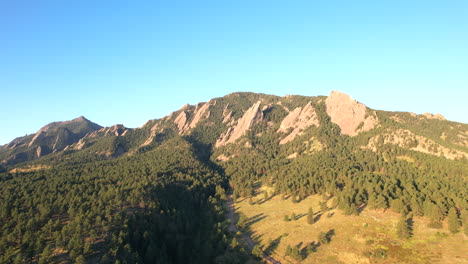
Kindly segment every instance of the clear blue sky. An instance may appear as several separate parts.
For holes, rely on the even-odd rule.
[[[222,1],[25,1],[0,1],[0,144],[7,143],[16,137],[34,132],[51,121],[69,120],[82,115],[106,127],[120,122],[129,127],[139,127],[149,119],[160,118],[188,103],[192,104],[237,91],[249,91],[275,94],[328,95],[331,90],[340,90],[372,108],[386,110],[441,113],[451,120],[468,123],[468,1],[462,0],[412,1]]]

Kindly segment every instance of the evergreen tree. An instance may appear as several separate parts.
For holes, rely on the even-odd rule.
[[[285,256],[290,256],[292,252],[292,247],[289,245],[288,245],[285,252]]]
[[[318,241],[322,244],[328,244],[330,241],[330,239],[326,233],[322,232],[320,232],[318,237]]]
[[[312,208],[309,208],[308,214],[307,217],[307,223],[309,224],[313,224],[315,222],[314,217],[314,213]]]
[[[327,207],[327,203],[326,201],[322,201],[318,204],[320,204],[320,210],[323,212],[325,212],[329,210],[328,205]]]
[[[252,250],[252,255],[259,259],[262,259],[263,257],[263,252],[261,247],[257,243],[257,246],[256,244]]]
[[[234,237],[231,242],[230,246],[232,247],[230,248],[236,248],[239,244],[239,243],[236,238],[237,237]]]
[[[75,259],[75,263],[78,264],[85,264],[86,262],[86,261],[83,255],[80,255]]]
[[[297,219],[297,217],[295,213],[293,212],[291,215],[290,219],[293,221],[296,221]]]
[[[405,215],[403,214],[402,214],[396,227],[396,232],[399,238],[406,239],[410,238],[411,234],[410,225],[409,227],[408,221]]]
[[[448,214],[448,227],[450,232],[455,233],[459,231],[460,225],[460,221],[456,210],[455,207],[451,207]]]
[[[463,229],[466,236],[467,234],[468,236],[468,209],[463,209],[461,214],[462,220]]]
[[[300,261],[304,258],[303,257],[301,253],[298,245],[297,245],[293,247],[292,247],[290,256],[295,260]]]
[[[306,248],[307,255],[308,254],[309,254],[313,253],[317,251],[316,247],[312,244],[315,242],[311,242],[313,243],[309,243]]]

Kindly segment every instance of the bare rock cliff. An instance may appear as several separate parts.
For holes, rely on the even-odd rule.
[[[325,101],[327,114],[330,116],[332,122],[338,125],[341,129],[341,133],[346,135],[353,136],[365,131],[371,130],[379,123],[375,112],[368,113],[366,106],[354,100],[347,94],[336,91],[332,91]]]
[[[277,132],[286,133],[292,129],[291,133],[281,140],[279,144],[284,144],[289,142],[293,140],[296,136],[300,135],[303,130],[313,125],[315,126],[319,126],[319,121],[315,110],[310,102],[305,106],[303,108],[299,107],[295,109],[286,116],[282,122]]]
[[[422,116],[426,117],[427,119],[431,119],[446,120],[444,116],[438,113],[436,114],[427,113],[423,113]]]
[[[260,108],[261,101],[257,102],[244,113],[244,114],[238,121],[236,125],[232,127],[229,127],[227,131],[218,139],[216,143],[216,147],[224,146],[225,145],[234,142],[245,134],[250,128],[254,124],[259,121],[263,120],[263,114]]]
[[[195,128],[200,121],[204,118],[209,118],[210,114],[209,108],[211,104],[212,103],[208,102],[204,104],[197,104],[196,107],[193,119],[188,127],[191,128]]]
[[[187,124],[187,116],[185,112],[186,111],[181,111],[179,115],[178,115],[174,121],[175,125],[176,124],[180,134],[181,133],[184,131],[185,131]]]

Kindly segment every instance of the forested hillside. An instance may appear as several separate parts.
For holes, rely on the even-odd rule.
[[[297,204],[307,197],[319,194],[333,201],[328,206],[338,208],[348,215],[357,215],[365,209],[390,209],[408,219],[415,216],[430,218],[430,228],[439,229],[446,218],[452,233],[463,232],[468,235],[468,207],[466,178],[468,171],[468,125],[444,120],[439,116],[372,110],[338,91],[327,97],[278,96],[249,93],[235,93],[192,106],[187,105],[165,117],[149,121],[140,128],[129,129],[119,125],[103,128],[83,118],[47,125],[34,135],[22,137],[0,148],[0,209],[1,228],[0,263],[244,263],[255,260],[227,229],[230,223],[226,219],[226,193],[232,192],[234,198],[254,198],[258,182],[274,191],[270,195],[290,196]]]
[[[167,141],[158,148],[137,156],[125,157],[109,161],[100,161],[73,165],[57,166],[50,169],[24,173],[2,174],[1,179],[1,203],[2,235],[0,243],[1,263],[46,263],[57,262],[85,263],[86,261],[104,263],[211,263],[225,259],[243,263],[248,257],[238,248],[230,248],[225,230],[222,204],[226,179],[209,166],[198,159],[189,143],[179,137]]]

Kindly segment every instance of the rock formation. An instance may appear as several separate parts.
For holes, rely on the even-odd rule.
[[[338,125],[341,129],[341,133],[345,135],[354,136],[362,132],[373,129],[377,125],[378,121],[375,112],[369,113],[368,114],[366,106],[354,100],[348,95],[337,91],[332,91],[325,101],[327,114],[330,116],[332,122]]]
[[[313,125],[315,126],[319,126],[319,121],[315,110],[310,102],[305,106],[303,108],[299,107],[295,109],[286,116],[282,122],[277,132],[286,133],[292,129],[291,133],[281,140],[279,144],[284,144],[289,142],[293,140],[297,135],[300,135],[303,130]]]
[[[151,127],[150,131],[150,135],[144,143],[139,146],[142,147],[148,145],[153,141],[157,134],[158,132],[159,134],[162,130],[159,122],[157,122]]]
[[[427,113],[423,113],[422,116],[426,117],[427,119],[431,119],[446,120],[444,116],[438,113],[436,114]]]
[[[388,129],[387,132],[373,137],[370,139],[368,145],[364,147],[370,149],[373,151],[377,151],[379,144],[390,144],[397,145],[401,147],[428,154],[445,157],[447,159],[452,159],[468,158],[468,153],[460,150],[448,148],[432,140],[422,136],[415,134],[409,130],[403,129],[392,130]]]
[[[186,115],[185,111],[181,111],[177,117],[175,118],[174,122],[177,126],[178,130],[180,134],[185,130],[187,122],[187,113]]]
[[[237,124],[233,127],[229,127],[227,131],[218,139],[216,143],[216,147],[224,146],[225,145],[234,142],[245,134],[255,122],[263,120],[263,114],[260,108],[261,101],[257,102],[244,113],[244,114],[237,122]]]
[[[203,118],[209,118],[210,114],[209,108],[210,106],[210,102],[208,102],[204,104],[203,105],[201,103],[196,105],[195,114],[194,112],[194,117],[188,127],[191,129],[191,128],[195,128],[197,125],[202,119]],[[200,107],[201,104],[202,106]]]

